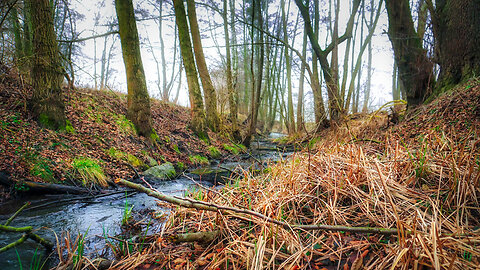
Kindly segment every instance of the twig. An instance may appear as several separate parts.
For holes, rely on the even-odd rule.
[[[8,250],[9,249],[14,247],[22,243],[27,239],[25,238],[29,238],[39,243],[44,246],[47,250],[51,250],[53,248],[53,244],[49,241],[41,237],[34,233],[32,233],[33,228],[32,226],[18,227],[14,227],[10,226],[0,225],[0,231],[11,232],[24,232],[25,234],[18,240],[2,248],[0,248],[0,253]]]
[[[30,202],[27,202],[19,209],[6,221],[4,225],[7,226],[18,216],[18,214],[31,204]]]
[[[156,191],[154,191],[143,186],[123,179],[118,179],[116,182],[134,189],[161,200],[184,207],[215,212],[221,212],[225,214],[229,214],[229,212],[233,212],[257,217],[267,222],[273,223],[288,229],[305,230],[318,230],[341,231],[360,233],[376,233],[386,235],[398,234],[398,230],[394,228],[364,227],[354,227],[334,225],[326,225],[322,224],[310,225],[304,225],[290,224],[280,221],[271,218],[257,212],[246,209],[237,208],[217,205],[212,203],[204,202],[187,198],[181,198],[173,196],[169,196]],[[247,217],[238,216],[234,216],[240,218],[244,219]]]

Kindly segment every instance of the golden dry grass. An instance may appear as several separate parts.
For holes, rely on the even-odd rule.
[[[396,228],[400,233],[391,236],[325,231],[301,231],[272,224],[258,218],[232,213],[228,215],[182,208],[174,209],[162,233],[155,236],[146,253],[131,254],[116,265],[116,269],[128,269],[134,266],[150,266],[160,258],[163,263],[155,265],[171,269],[406,269],[477,269],[480,262],[480,208],[478,197],[480,190],[480,143],[478,128],[480,120],[480,87],[456,93],[429,106],[423,107],[394,129],[385,129],[386,115],[367,116],[352,120],[323,134],[323,139],[312,149],[295,154],[279,164],[272,164],[268,173],[254,177],[245,171],[242,177],[234,179],[221,190],[204,189],[190,194],[191,198],[211,203],[253,210],[269,217],[292,224],[321,224]],[[203,246],[196,243],[171,244],[168,236],[179,233],[208,231],[221,230],[221,236],[214,242]]]

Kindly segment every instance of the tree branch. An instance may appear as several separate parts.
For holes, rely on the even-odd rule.
[[[173,196],[169,196],[143,186],[139,184],[136,184],[126,180],[118,179],[116,183],[135,189],[148,195],[164,201],[188,208],[191,208],[215,212],[221,212],[225,214],[232,214],[229,212],[232,212],[245,215],[231,215],[244,220],[259,222],[251,219],[247,216],[253,216],[262,219],[262,223],[266,221],[283,227],[287,229],[304,230],[318,230],[339,231],[343,231],[359,233],[376,233],[386,235],[398,234],[398,230],[394,228],[364,227],[354,227],[335,225],[327,225],[321,224],[305,225],[289,224],[269,217],[257,212],[246,209],[243,209],[232,207],[218,205],[211,203],[195,200],[188,198],[181,198]]]
[[[70,40],[57,40],[57,42],[66,43],[82,42],[88,40],[103,37],[110,35],[117,34],[120,32],[118,31],[112,31],[108,32],[101,34],[88,37],[76,39]]]

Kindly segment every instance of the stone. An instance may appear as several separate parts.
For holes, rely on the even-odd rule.
[[[172,163],[168,162],[152,167],[145,171],[143,174],[150,177],[155,178],[162,180],[166,180],[171,179],[175,177],[176,173],[175,169]]]

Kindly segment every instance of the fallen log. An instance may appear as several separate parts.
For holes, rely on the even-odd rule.
[[[0,184],[7,186],[16,186],[20,185],[26,188],[22,191],[28,192],[43,193],[52,194],[63,193],[74,194],[80,194],[91,193],[88,189],[80,187],[70,186],[58,184],[45,183],[41,183],[29,181],[24,181],[18,182],[11,179],[6,173],[0,172]]]
[[[168,196],[150,188],[147,188],[142,185],[118,178],[115,182],[120,184],[137,190],[155,198],[187,208],[194,208],[198,210],[203,210],[217,212],[221,212],[225,214],[230,214],[235,217],[254,222],[269,222],[283,227],[287,229],[304,230],[315,230],[338,231],[343,231],[357,233],[375,233],[385,235],[393,235],[399,233],[398,229],[394,228],[366,227],[354,227],[338,225],[315,224],[307,225],[291,224],[271,218],[260,213],[251,210],[219,205],[211,203],[195,200],[188,198],[182,198],[174,196]],[[248,217],[253,216],[262,220],[260,221],[250,218]],[[241,215],[231,214],[233,212]]]

